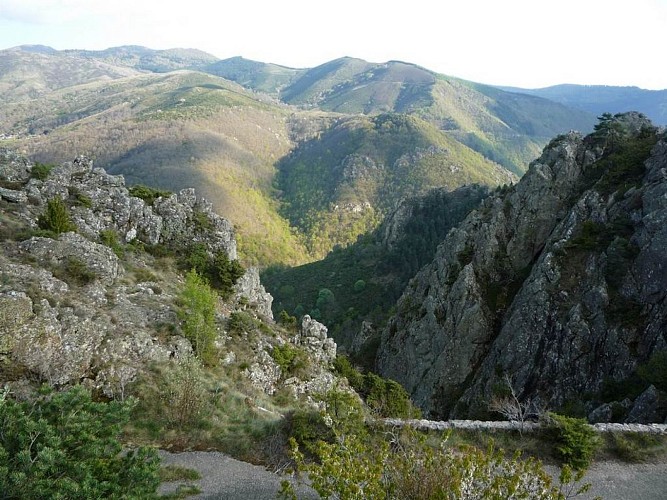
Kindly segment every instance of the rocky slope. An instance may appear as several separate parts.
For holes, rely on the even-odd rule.
[[[194,349],[181,328],[183,273],[175,265],[196,248],[209,255],[225,255],[230,261],[236,259],[236,241],[232,224],[213,212],[209,203],[189,189],[151,199],[132,196],[121,176],[111,176],[83,156],[49,170],[9,150],[0,149],[0,384],[9,384],[14,393],[21,394],[37,381],[57,386],[83,383],[110,397],[125,397],[128,386],[151,365],[190,355]],[[256,269],[247,270],[236,282],[232,290],[217,301],[215,322],[217,363],[234,366],[253,388],[271,394],[284,385],[298,396],[311,390],[324,391],[335,382],[328,366],[337,348],[320,323],[305,320],[300,330],[287,331],[274,324],[271,309],[272,298],[263,288]],[[290,344],[292,350],[303,351],[309,369],[289,377],[272,357],[274,347]],[[55,198],[62,200],[74,225],[61,232],[45,231],[43,220]],[[247,324],[233,332],[230,317]]]
[[[383,375],[401,381],[419,406],[434,416],[488,416],[488,403],[493,397],[507,392],[507,376],[520,399],[532,398],[553,409],[573,409],[599,420],[665,420],[664,386],[656,388],[654,374],[663,370],[667,325],[667,263],[664,249],[667,242],[667,139],[641,115],[631,112],[600,123],[596,132],[586,137],[572,133],[555,138],[518,184],[488,198],[456,228],[450,232],[439,248],[434,260],[413,279],[397,305],[397,312],[383,332],[376,365]]]

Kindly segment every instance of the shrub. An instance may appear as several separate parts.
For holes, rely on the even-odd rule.
[[[257,320],[247,312],[237,311],[231,313],[227,325],[230,333],[240,334],[245,333],[249,333],[260,327],[259,326],[259,321]]]
[[[307,463],[295,440],[290,441],[297,468],[307,473],[313,488],[324,498],[356,499],[361,498],[407,499],[414,498],[532,498],[556,499],[565,498],[562,490],[552,485],[552,480],[539,461],[533,459],[523,460],[516,456],[507,459],[501,451],[490,448],[486,451],[470,448],[459,450],[444,447],[444,439],[437,448],[428,445],[423,438],[413,431],[407,431],[404,436],[397,436],[390,445],[385,441],[375,442],[353,434],[340,436],[332,443],[321,441],[317,443],[318,461]],[[295,498],[289,484],[283,482],[282,493],[288,497]]]
[[[366,283],[364,280],[360,279],[354,283],[353,287],[354,293],[358,293],[362,291],[366,288]]]
[[[596,451],[600,444],[600,440],[593,427],[588,424],[585,419],[574,418],[552,413],[548,413],[549,423],[547,429],[547,437],[555,444],[556,450],[562,462],[577,471],[582,471],[587,469],[591,462]]]
[[[180,262],[180,266],[183,268],[196,270],[199,275],[207,278],[211,286],[220,292],[220,295],[224,298],[229,298],[233,291],[234,286],[238,280],[246,271],[237,260],[230,260],[224,251],[220,251],[211,256],[203,244],[196,244],[188,248]]]
[[[123,256],[124,252],[121,244],[119,241],[116,231],[112,230],[101,230],[99,233],[100,241],[105,245],[112,249],[112,250],[119,258]]]
[[[34,402],[17,402],[7,398],[6,392],[0,396],[0,489],[3,498],[59,498],[78,499],[101,498],[153,498],[159,482],[159,459],[155,450],[144,448],[124,452],[118,439],[123,425],[128,422],[132,403],[115,401],[108,403],[93,402],[89,393],[80,386],[66,392],[54,394],[45,392]]]
[[[86,285],[92,282],[97,278],[97,274],[88,268],[85,263],[75,257],[70,256],[56,269],[53,272],[54,276],[70,284]]]
[[[294,316],[289,315],[286,310],[282,310],[279,314],[279,322],[283,325],[288,328],[292,328],[292,329],[296,328],[297,322],[297,318]]]
[[[185,285],[180,297],[183,305],[179,313],[180,318],[183,322],[183,331],[186,338],[192,343],[195,354],[201,361],[207,364],[214,364],[215,349],[214,342],[217,334],[215,324],[215,310],[217,302],[217,295],[203,278],[193,269],[187,274]]]
[[[200,362],[192,356],[181,360],[172,367],[165,375],[161,392],[164,403],[164,413],[171,425],[186,426],[192,426],[196,424],[199,417],[207,404],[207,393],[203,381],[203,372]]]
[[[308,366],[308,357],[304,352],[296,347],[289,344],[285,344],[281,346],[279,345],[274,346],[271,352],[271,355],[274,360],[280,366],[283,378],[287,378],[289,376],[298,376],[304,372]]]
[[[45,211],[38,219],[38,226],[42,229],[58,234],[71,231],[76,231],[76,227],[71,220],[70,214],[68,208],[60,197],[54,197],[47,202],[47,206]]]
[[[36,162],[33,166],[30,173],[31,177],[40,180],[44,181],[55,166],[56,165],[50,164],[45,164]]]
[[[130,195],[142,199],[148,206],[153,206],[156,200],[161,197],[167,197],[172,194],[170,191],[153,188],[143,185],[135,185],[128,188]]]

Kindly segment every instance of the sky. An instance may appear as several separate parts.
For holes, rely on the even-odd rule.
[[[535,88],[563,83],[633,86],[649,89],[667,89],[667,68],[664,64],[665,33],[667,29],[667,0],[339,0],[324,2],[317,0],[180,0],[0,0],[0,50],[24,44],[42,44],[58,49],[82,49],[97,50],[120,45],[142,45],[153,49],[198,48],[222,59],[235,56],[297,68],[313,67],[342,56],[358,57],[373,62],[399,60],[417,64],[439,73],[488,84]]]

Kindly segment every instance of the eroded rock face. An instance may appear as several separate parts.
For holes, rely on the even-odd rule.
[[[179,289],[178,277],[166,284],[144,281],[133,284],[122,262],[110,247],[100,243],[100,231],[114,230],[122,243],[138,239],[147,244],[184,248],[193,243],[201,243],[211,252],[225,251],[230,259],[236,259],[236,245],[232,224],[212,212],[210,203],[196,197],[194,190],[184,190],[165,199],[158,199],[154,207],[129,194],[122,176],[109,175],[83,156],[53,168],[43,180],[31,178],[32,164],[18,154],[2,149],[0,153],[0,179],[6,187],[0,193],[2,199],[12,204],[13,217],[35,228],[48,200],[59,196],[68,207],[77,231],[61,234],[55,238],[33,237],[20,242],[0,241],[0,354],[21,370],[25,370],[54,385],[83,382],[116,398],[148,363],[186,356],[192,352],[191,343],[177,334],[179,321],[174,304]],[[256,308],[270,315],[270,297],[261,286],[257,273],[249,272],[241,289],[255,301]],[[157,335],[159,325],[172,325],[174,333]],[[143,266],[146,256],[134,259],[133,265]]]
[[[249,268],[243,276],[239,278],[234,287],[237,302],[246,301],[248,305],[254,309],[260,314],[265,317],[273,320],[272,306],[273,298],[265,289],[260,280],[259,272],[257,268]]]
[[[445,238],[433,262],[415,277],[398,303],[398,311],[384,331],[377,362],[381,373],[402,383],[421,408],[438,417],[487,416],[487,403],[508,374],[520,397],[537,397],[555,409],[586,394],[598,394],[605,380],[624,380],[656,351],[666,349],[667,313],[667,256],[665,252],[667,224],[667,143],[663,134],[652,148],[643,172],[640,164],[627,179],[611,169],[602,156],[605,151],[594,139],[571,133],[554,139],[516,187],[488,198]],[[646,119],[633,114],[626,119],[618,117],[628,139],[639,145],[641,128],[650,126]],[[622,182],[637,184],[628,189]]]
[[[297,345],[301,346],[312,354],[313,358],[324,363],[332,362],[336,356],[336,351],[337,347],[333,339],[327,336],[328,331],[327,327],[312,318],[308,315],[303,315],[300,333],[294,338],[293,342]]]

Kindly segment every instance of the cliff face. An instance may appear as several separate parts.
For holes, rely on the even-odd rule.
[[[603,396],[604,389],[635,378],[639,366],[648,362],[653,354],[667,349],[667,254],[667,141],[664,133],[660,133],[642,116],[635,113],[617,116],[601,124],[598,131],[585,138],[574,132],[554,139],[517,185],[491,196],[443,241],[434,260],[413,279],[397,305],[397,312],[383,332],[377,363],[382,375],[401,381],[420,407],[435,416],[485,416],[489,400],[504,387],[506,375],[521,398],[535,398],[554,409],[582,400],[587,412],[604,403],[609,404],[614,396]]]
[[[122,176],[112,176],[93,166],[90,160],[80,157],[39,175],[37,166],[9,150],[0,150],[0,383],[39,380],[55,385],[83,382],[113,397],[152,361],[160,362],[190,354],[192,347],[179,330],[178,298],[184,280],[173,264],[173,258],[148,253],[145,249],[169,249],[177,255],[196,244],[213,254],[222,252],[230,259],[236,259],[236,243],[231,223],[215,214],[206,200],[196,197],[192,189],[148,201],[132,196],[126,187]],[[230,299],[217,305],[220,321],[237,307],[249,308],[271,321],[271,296],[263,289],[256,270],[249,270],[237,282]],[[48,201],[59,197],[69,211],[74,230],[46,238],[38,232],[38,222],[47,209]],[[218,322],[219,333],[223,333],[224,322]]]

